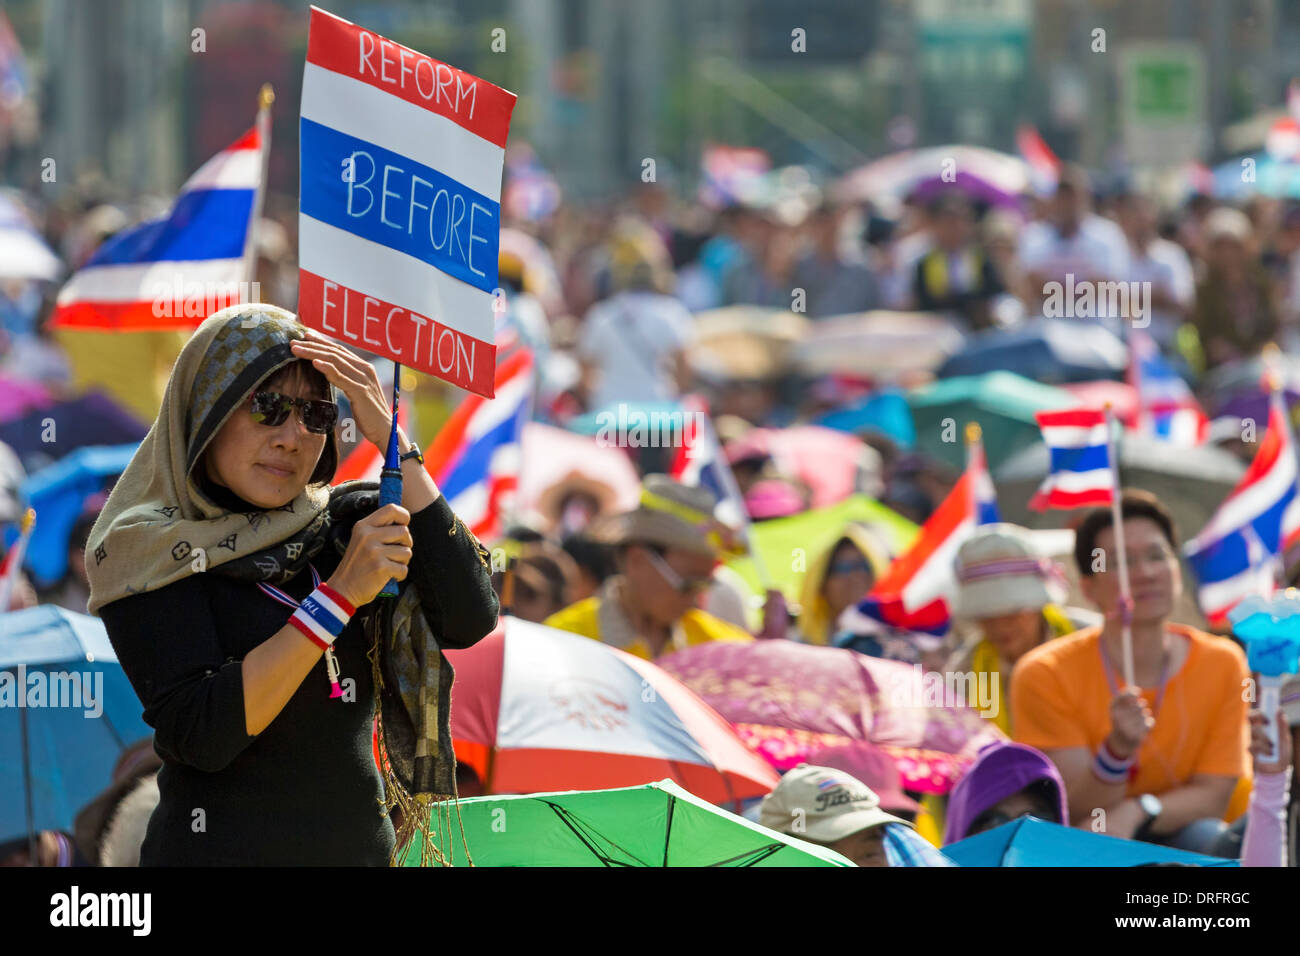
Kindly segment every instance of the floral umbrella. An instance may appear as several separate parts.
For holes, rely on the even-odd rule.
[[[902,663],[869,657],[850,650],[778,640],[747,643],[716,642],[680,650],[657,663],[733,723],[738,735],[779,770],[789,769],[823,748],[861,739],[873,744],[895,759],[906,789],[939,794],[949,791],[982,746],[1005,735],[978,711],[955,700],[963,686]]]

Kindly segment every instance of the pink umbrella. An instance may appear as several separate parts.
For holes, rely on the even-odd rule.
[[[908,789],[945,794],[984,744],[1006,737],[976,710],[950,701],[940,675],[928,675],[904,663],[869,657],[850,650],[777,640],[740,644],[717,642],[686,648],[660,660],[660,666],[698,694],[736,727],[738,734],[779,769],[788,769],[824,748],[857,740],[870,742],[894,758]]]
[[[880,490],[871,486],[878,478],[878,456],[859,439],[848,433],[816,425],[805,425],[781,429],[757,429],[746,433],[739,441],[761,441],[784,473],[801,480],[813,491],[810,507],[817,508],[839,502],[859,491],[865,491],[873,495]]]
[[[52,403],[53,399],[49,389],[37,382],[18,378],[0,377],[0,423],[15,419],[32,409],[44,407]]]
[[[736,802],[770,792],[779,779],[771,766],[746,746],[717,712],[653,663],[587,638],[506,616],[495,632],[469,649],[446,652],[455,669],[451,726],[458,759],[477,770],[487,793],[524,793],[617,788],[670,778],[695,795],[715,803]]]
[[[1127,421],[1136,415],[1139,402],[1137,390],[1129,383],[1111,380],[1091,381],[1057,386],[1073,395],[1080,405],[1092,408],[1101,408],[1108,402],[1113,406],[1117,418],[1122,421]]]

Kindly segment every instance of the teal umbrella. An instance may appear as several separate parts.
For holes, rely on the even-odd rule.
[[[908,393],[907,400],[913,416],[917,450],[960,470],[965,464],[964,426],[968,422],[975,421],[982,427],[984,447],[989,467],[995,469],[1021,449],[1041,442],[1041,432],[1033,414],[1039,410],[1066,408],[1079,404],[1078,400],[1062,389],[1044,385],[1011,372],[997,371],[984,374],[944,379]]]
[[[452,863],[464,862],[465,847],[476,866],[577,867],[798,867],[853,866],[850,860],[831,850],[772,831],[697,798],[671,781],[663,780],[641,786],[613,789],[470,798],[459,802],[459,821],[455,810],[431,814],[434,839]],[[419,865],[418,838],[402,859],[405,866]]]
[[[1201,866],[1238,866],[1237,861],[1194,853],[1139,841],[1123,839],[1048,822],[1032,817],[1023,817],[993,829],[945,846],[943,854],[962,867],[1130,867],[1157,864],[1181,864]]]

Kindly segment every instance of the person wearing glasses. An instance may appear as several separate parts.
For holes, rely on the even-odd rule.
[[[595,639],[646,659],[655,659],[687,646],[718,640],[747,641],[754,638],[747,632],[698,608],[699,597],[712,586],[715,566],[731,546],[728,531],[713,518],[714,497],[707,489],[683,485],[665,476],[652,474],[644,479],[641,500],[637,509],[598,520],[588,531],[588,538],[615,548],[619,573],[607,580],[596,595],[576,603],[548,617],[544,624]]]
[[[1130,608],[1134,686],[1126,686],[1122,653],[1122,602],[1111,508],[1088,510],[1077,529],[1074,551],[1082,592],[1103,613],[1103,624],[1043,643],[1021,656],[1012,673],[1011,699],[1013,739],[1042,751],[1056,765],[1066,785],[1071,824],[1102,827],[1106,833],[1220,856],[1237,856],[1244,819],[1232,830],[1225,826],[1246,808],[1238,782],[1250,776],[1248,705],[1249,673],[1244,653],[1234,641],[1168,621],[1183,586],[1174,527],[1168,512],[1150,493],[1125,491],[1120,504],[1131,593]]]
[[[370,658],[381,634],[393,633],[412,643],[431,629],[439,648],[471,646],[495,626],[497,609],[484,550],[451,511],[408,437],[401,433],[402,503],[379,506],[375,483],[349,482],[330,487],[338,461],[336,387],[348,395],[357,431],[382,450],[387,446],[392,414],[373,366],[274,306],[255,304],[225,308],[199,325],[175,363],[156,421],[109,497],[88,538],[89,611],[100,615],[120,662],[142,703],[162,765],[157,779],[159,794],[140,852],[140,865],[386,865],[401,842],[385,809],[395,792],[372,758],[371,739],[377,694]],[[445,686],[420,683],[435,706],[449,689],[450,667]],[[375,600],[390,578],[398,582],[400,598]],[[437,765],[450,780],[449,754],[435,746]],[[440,739],[448,739],[448,712],[442,707]],[[388,755],[406,757],[407,745],[395,741]]]

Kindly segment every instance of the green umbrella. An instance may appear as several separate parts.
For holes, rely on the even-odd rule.
[[[1079,404],[1078,400],[1062,389],[1044,385],[1010,372],[997,371],[985,374],[944,379],[908,393],[907,400],[914,419],[917,450],[959,470],[965,467],[964,429],[967,422],[975,421],[982,427],[984,447],[989,467],[995,469],[1019,450],[1041,442],[1041,433],[1034,416],[1036,411],[1070,407]]]
[[[595,866],[692,867],[725,866],[853,866],[850,860],[831,850],[762,827],[701,800],[668,779],[640,786],[607,790],[476,797],[460,801],[459,822],[453,809],[449,826],[444,812],[441,823],[434,813],[435,841],[447,851],[454,846],[454,862],[463,862],[465,846],[475,866]],[[403,866],[418,865],[418,839],[404,857]]]
[[[882,532],[884,542],[895,555],[909,547],[919,530],[916,525],[887,507],[863,495],[854,495],[836,504],[799,513],[788,517],[756,522],[750,528],[751,545],[760,553],[776,587],[792,602],[798,602],[806,567],[815,555],[830,547],[850,521],[871,524]],[[728,562],[757,595],[763,593],[752,559],[745,555]]]

